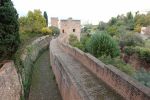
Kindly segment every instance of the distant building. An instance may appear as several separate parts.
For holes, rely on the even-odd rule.
[[[53,26],[58,27],[58,23],[59,21],[57,17],[52,17],[51,20],[51,26]]]
[[[51,25],[54,26],[58,26],[56,27],[60,26],[60,30],[61,34],[67,35],[67,37],[68,39],[70,34],[75,34],[73,35],[77,36],[78,40],[80,40],[81,26],[81,21],[79,20],[74,20],[71,18],[60,20],[59,26],[58,23],[58,19],[54,18],[51,18]]]
[[[148,35],[150,35],[150,26],[146,27],[142,27],[141,30],[141,34]]]

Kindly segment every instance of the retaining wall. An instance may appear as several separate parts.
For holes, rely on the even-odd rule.
[[[142,85],[138,82],[129,76],[119,70],[115,67],[111,65],[106,65],[96,58],[91,55],[87,53],[85,53],[78,49],[66,44],[61,41],[58,40],[59,45],[64,51],[69,53],[69,54],[73,56],[84,65],[94,74],[99,78],[102,80],[113,89],[119,94],[125,98],[127,100],[150,100],[150,90],[149,88]],[[58,79],[62,80],[61,79],[61,74]],[[65,98],[64,100],[66,100]],[[71,98],[70,100],[72,100]]]
[[[19,67],[22,67],[21,73],[23,86],[24,88],[24,94],[27,99],[29,91],[31,79],[33,66],[34,63],[38,57],[40,53],[41,52],[45,49],[48,48],[49,44],[49,41],[52,39],[48,36],[44,36],[42,37],[41,37],[35,40],[24,49],[26,50],[24,50],[22,55],[21,56],[21,63]]]
[[[9,61],[5,63],[0,70],[0,100],[20,100],[20,95],[22,91],[21,86],[21,84],[18,76],[17,71],[16,69],[13,61]]]

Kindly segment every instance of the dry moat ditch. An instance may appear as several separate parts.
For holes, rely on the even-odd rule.
[[[55,77],[51,68],[50,64],[49,55],[49,51],[47,50],[43,52],[39,57],[34,64],[34,69],[32,75],[32,79],[31,83],[29,96],[29,100],[62,100],[61,97],[60,93],[57,86],[55,79]]]

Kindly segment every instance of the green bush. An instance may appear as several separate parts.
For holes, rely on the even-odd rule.
[[[146,48],[150,48],[150,39],[146,39],[148,40],[145,40],[145,46]]]
[[[124,51],[126,55],[127,54],[129,56],[133,55],[135,52],[135,48],[133,47],[125,47]]]
[[[82,50],[83,50],[83,46],[74,34],[71,34],[69,37],[69,44]]]
[[[18,16],[16,9],[14,7],[12,2],[10,1],[12,0],[3,0],[1,1],[0,10],[0,60],[6,60],[11,58],[12,56],[16,51],[20,43],[19,32]]]
[[[104,55],[107,56],[111,56],[112,58],[118,56],[120,52],[119,49],[118,45],[115,40],[112,39],[111,36],[110,36],[106,33],[102,32],[98,32],[98,33],[93,34],[88,42],[87,41],[86,47],[87,51],[95,56],[95,57],[99,57]]]
[[[106,64],[110,64],[114,66],[123,72],[124,72],[129,75],[133,75],[134,74],[134,70],[131,65],[127,64],[122,60],[119,58],[112,58],[108,56],[109,57],[103,56],[98,58],[100,59],[100,60]]]
[[[87,52],[86,47],[87,42],[90,40],[90,36],[89,35],[81,37],[81,40],[80,41],[83,46],[83,51],[86,52]]]
[[[52,26],[48,28],[51,30],[52,30],[52,35],[54,36],[58,36],[60,34],[60,30],[56,27]]]
[[[107,29],[106,30],[109,35],[113,36],[117,36],[119,33],[118,28],[115,26],[110,26],[112,27],[107,27]]]
[[[131,33],[127,33],[129,34],[125,34],[121,36],[120,41],[120,45],[121,47],[128,46],[140,46],[144,45],[144,42],[141,37],[137,34]]]
[[[148,63],[150,63],[150,48],[138,47],[139,46],[135,47],[125,47],[125,54],[129,55],[130,56],[134,54],[136,54],[139,58],[139,59]]]
[[[142,69],[140,70],[139,71],[135,73],[134,78],[144,85],[150,88],[150,72],[145,71],[147,70]]]
[[[135,50],[138,55],[138,57],[142,60],[147,61],[145,62],[150,63],[150,48],[139,47],[135,47]]]
[[[43,33],[41,34],[48,35],[52,35],[52,30],[47,27],[43,27],[45,28],[42,28],[41,32]]]

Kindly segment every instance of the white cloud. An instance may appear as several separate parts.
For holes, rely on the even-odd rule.
[[[139,11],[150,10],[150,0],[12,0],[20,16],[25,15],[26,15],[29,10],[37,9],[41,9],[41,11],[47,11],[49,18],[55,16],[53,17],[65,18],[72,17],[77,19],[81,19],[83,23],[86,21],[93,22],[91,23],[97,24],[100,20],[104,21],[108,21],[111,17],[116,16],[119,14],[124,14],[129,11],[136,12],[134,11]]]

